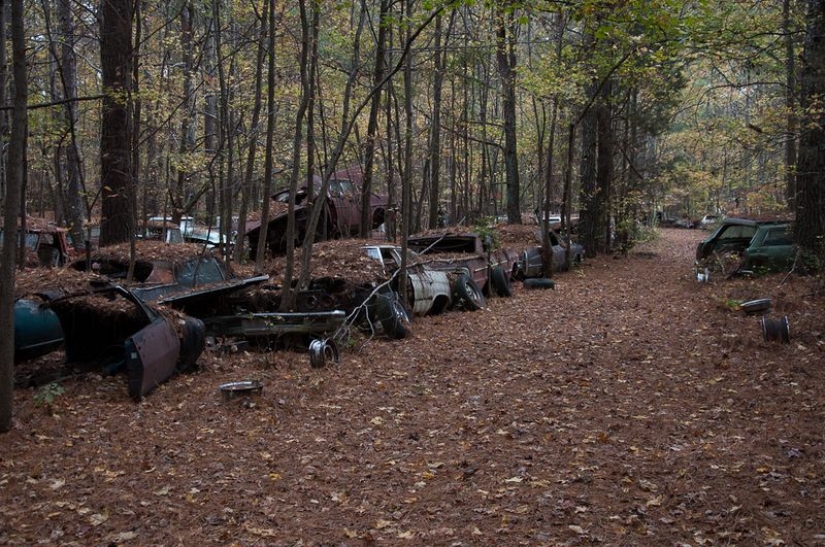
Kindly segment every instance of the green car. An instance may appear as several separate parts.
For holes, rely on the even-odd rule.
[[[739,271],[777,271],[788,270],[793,264],[796,253],[796,248],[794,244],[791,223],[773,224],[760,226],[756,233],[743,253],[743,260]]]
[[[753,272],[774,271],[785,269],[793,262],[795,251],[792,240],[791,223],[783,220],[759,220],[740,218],[725,218],[711,234],[697,245],[695,265],[698,269],[707,268],[730,275],[745,271]]]
[[[18,363],[36,358],[54,351],[64,344],[64,336],[58,316],[52,309],[44,306],[38,301],[30,299],[19,299],[14,302],[14,362]]]

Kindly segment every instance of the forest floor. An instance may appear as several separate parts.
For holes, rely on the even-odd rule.
[[[692,269],[695,243],[707,233],[690,230],[660,230],[658,239],[633,249],[626,257],[597,256],[575,271],[557,275],[555,290],[515,290],[514,298],[490,298],[485,310],[415,319],[411,338],[399,341],[377,338],[342,349],[340,364],[312,370],[307,354],[287,352],[204,353],[198,373],[173,377],[138,404],[128,399],[123,377],[85,375],[66,380],[50,404],[38,390],[15,389],[14,430],[0,437],[0,545],[210,545],[342,546],[379,545],[652,545],[693,546],[750,545],[825,546],[825,296],[815,279],[791,276],[698,281]],[[771,297],[774,317],[789,317],[790,344],[764,341],[758,316],[745,316],[735,302]],[[260,379],[265,385],[258,398],[224,400],[217,386],[242,379]]]

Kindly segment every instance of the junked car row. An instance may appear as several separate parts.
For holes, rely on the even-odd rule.
[[[510,283],[526,272],[521,253],[507,249],[486,249],[474,233],[457,236],[446,233],[437,238],[439,242],[472,244],[472,248],[454,249],[454,256],[436,255],[432,242],[423,249],[424,239],[411,244],[405,256],[400,246],[377,241],[340,239],[317,244],[312,261],[320,267],[311,273],[309,285],[296,293],[296,312],[278,313],[282,288],[268,275],[234,276],[224,268],[223,262],[199,245],[141,241],[136,246],[139,254],[131,261],[129,245],[104,247],[71,262],[55,276],[44,276],[39,287],[18,287],[19,298],[15,305],[15,361],[31,360],[63,347],[67,366],[80,371],[126,372],[129,396],[139,400],[176,372],[192,368],[208,344],[231,338],[258,341],[270,346],[313,348],[313,341],[331,339],[353,326],[394,338],[406,337],[413,316],[433,315],[455,309],[471,311],[483,307],[489,295],[512,296]],[[348,261],[358,274],[355,278],[333,268]],[[73,284],[53,282],[70,271]],[[425,254],[419,255],[412,248],[420,248]]]

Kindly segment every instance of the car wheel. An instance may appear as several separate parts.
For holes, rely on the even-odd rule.
[[[486,300],[478,286],[468,274],[460,274],[457,280],[455,289],[459,303],[465,309],[469,311],[475,311],[480,309],[486,305]]]
[[[339,363],[339,353],[335,342],[331,339],[316,339],[311,342],[309,346],[310,360],[310,364],[312,368],[321,368],[325,366],[327,362],[335,364]]]
[[[408,335],[409,331],[408,326],[412,319],[399,298],[396,292],[390,293],[379,293],[376,297],[375,307],[376,311],[376,318],[380,323],[384,331],[390,338],[397,339],[403,339]]]
[[[492,285],[497,295],[503,297],[510,297],[513,295],[509,277],[505,271],[500,267],[497,266],[492,269],[491,278]]]
[[[523,285],[525,289],[555,289],[555,283],[553,279],[545,278],[530,278],[524,280]]]

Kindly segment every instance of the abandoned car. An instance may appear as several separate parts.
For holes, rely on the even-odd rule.
[[[578,265],[584,260],[585,252],[583,246],[576,242],[570,241],[570,264],[567,259],[567,245],[558,233],[551,229],[548,234],[552,255],[552,272],[558,272],[567,271],[571,265]],[[533,278],[542,276],[544,271],[543,250],[541,246],[534,246],[522,252],[517,266],[516,277],[520,279]],[[541,233],[536,236],[541,240]]]
[[[406,299],[401,298],[400,268],[402,263],[401,247],[383,242],[367,243],[360,240],[340,240],[316,244],[313,249],[313,270],[308,287],[297,293],[297,312],[311,312],[340,310],[355,318],[354,322],[371,331],[379,327],[391,338],[404,338],[411,315],[434,315],[454,307],[473,311],[485,305],[486,301],[481,291],[469,275],[441,271],[432,268],[414,252],[408,251],[406,262]]]
[[[17,299],[15,303],[15,363],[31,360],[63,347],[65,351],[65,364],[68,371],[90,372],[95,371],[111,374],[127,372],[128,395],[138,400],[175,373],[193,368],[205,346],[205,326],[200,320],[172,310],[161,311],[149,305],[125,288],[109,284],[94,276],[89,276],[85,286],[76,285],[70,290],[46,290]]]
[[[422,259],[431,267],[438,270],[459,274],[463,273],[469,276],[485,295],[512,296],[512,290],[510,284],[511,277],[517,272],[518,252],[508,248],[494,248],[488,237],[486,243],[479,234],[472,232],[455,233],[451,232],[438,232],[412,236],[407,239],[409,247],[419,253]]]
[[[237,278],[227,271],[220,260],[199,245],[182,243],[174,246],[155,241],[143,241],[136,244],[138,254],[134,263],[133,280],[129,287],[134,294],[145,301],[167,304],[196,317],[233,313],[231,296],[247,287],[265,282],[269,277],[265,275],[243,279]],[[99,249],[87,258],[74,261],[69,267],[79,271],[91,271],[121,284],[126,282],[130,265],[130,244],[120,244]]]
[[[37,358],[57,350],[63,345],[64,338],[58,315],[45,304],[41,298],[33,297],[16,299],[14,303],[14,362],[19,363]]]
[[[29,267],[43,266],[48,267],[57,267],[65,265],[72,258],[73,253],[68,241],[66,228],[59,227],[41,218],[27,217],[25,228],[25,264]],[[5,242],[5,236],[1,227],[0,230],[0,249]]]
[[[796,253],[792,242],[790,222],[782,220],[760,220],[732,217],[724,219],[709,237],[701,241],[697,246],[695,264],[697,268],[719,271],[726,275],[732,275],[744,270],[751,271],[757,268],[766,270],[783,268],[791,264]],[[743,260],[747,252],[747,258]]]
[[[792,227],[790,223],[761,225],[743,253],[743,259],[739,270],[752,272],[769,271],[780,271],[789,269],[793,265],[797,248],[793,240]]]
[[[360,168],[353,167],[335,172],[329,182],[323,206],[323,212],[315,233],[315,241],[322,241],[356,235],[360,228],[363,175]],[[269,220],[266,235],[267,248],[273,256],[284,253],[287,247],[287,237],[288,205],[290,197],[289,188],[272,195],[273,214]],[[315,177],[313,187],[313,195],[311,199],[307,185],[298,189],[295,199],[295,240],[297,246],[303,241],[314,204],[322,185],[321,177]],[[379,228],[385,221],[387,202],[386,197],[371,192],[370,199],[371,230]],[[250,258],[255,259],[258,243],[261,233],[261,221],[247,222],[246,235],[249,244]]]

